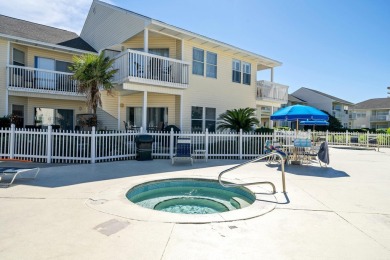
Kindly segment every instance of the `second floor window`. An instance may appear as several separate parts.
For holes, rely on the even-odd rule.
[[[244,62],[243,63],[243,84],[250,85],[251,83],[251,64]]]
[[[207,56],[206,63],[207,61],[206,70],[206,76],[212,78],[217,78],[217,54],[211,52],[207,52]]]
[[[13,65],[20,66],[25,66],[25,54],[24,52],[17,49],[13,49]]]
[[[216,53],[205,51],[201,49],[195,48],[193,48],[193,74],[198,75],[204,76],[205,75],[210,78],[217,78],[217,55]],[[206,74],[204,73],[205,71],[205,66],[206,68]]]
[[[237,83],[241,83],[241,61],[237,60],[233,60],[232,67],[232,81]]]
[[[198,75],[204,75],[204,51],[200,49],[197,48],[193,48],[193,74]]]

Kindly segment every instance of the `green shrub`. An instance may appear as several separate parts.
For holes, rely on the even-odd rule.
[[[0,128],[8,128],[12,125],[11,124],[10,116],[2,116],[4,117],[0,118]]]
[[[274,129],[263,127],[259,127],[261,128],[258,128],[254,131],[257,133],[272,134],[274,131]]]

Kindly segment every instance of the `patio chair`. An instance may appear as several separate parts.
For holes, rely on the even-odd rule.
[[[176,155],[172,157],[172,165],[177,161],[190,161],[192,166],[193,164],[193,159],[191,153],[191,139],[189,138],[178,138],[177,141],[177,148]]]
[[[2,186],[9,187],[15,180],[18,176],[18,179],[35,179],[40,170],[40,168],[25,168],[5,167],[0,167],[0,186]]]
[[[264,146],[266,155],[267,154],[270,153],[275,152],[279,154],[283,157],[283,162],[286,163],[288,162],[288,154],[284,151],[281,148],[281,147],[280,143],[275,142],[272,146],[270,140],[266,140],[265,147]],[[275,162],[279,163],[279,157],[275,156],[272,156],[267,158],[269,163]]]
[[[321,144],[317,155],[321,167],[322,167],[321,160],[325,165],[326,168],[330,161],[329,158],[329,150],[327,142],[326,141],[322,143]]]

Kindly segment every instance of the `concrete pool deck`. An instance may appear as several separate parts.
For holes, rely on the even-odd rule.
[[[213,160],[172,166],[170,160],[109,162],[90,165],[59,165],[37,164],[42,168],[36,180],[17,180],[10,188],[0,188],[0,259],[166,259],[376,259],[390,259],[390,149],[380,149],[380,151],[350,150],[330,148],[330,168],[320,168],[318,164],[286,166],[286,196],[282,193],[281,176],[277,166],[263,162],[250,164],[241,170],[226,174],[226,181],[273,181],[278,191],[275,195],[277,202],[270,200],[275,206],[273,210],[261,216],[245,220],[218,223],[196,224],[165,223],[157,220],[141,221],[102,212],[88,206],[88,201],[103,192],[132,183],[153,178],[199,177],[217,178],[219,172],[244,161],[230,160]],[[27,167],[27,163],[0,162],[0,167],[12,166]],[[153,210],[146,213],[153,216]],[[266,185],[260,188],[270,189]]]

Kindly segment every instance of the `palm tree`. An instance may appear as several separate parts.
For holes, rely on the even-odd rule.
[[[257,118],[255,116],[255,111],[257,111],[253,108],[240,108],[238,109],[228,110],[220,115],[219,114],[218,120],[222,121],[218,123],[218,125],[217,129],[220,130],[224,130],[229,129],[238,132],[239,132],[241,128],[243,131],[247,132],[251,130],[253,126],[255,126],[260,123],[259,122]]]
[[[72,72],[74,72],[73,78],[79,82],[78,91],[80,93],[86,94],[86,101],[88,108],[92,110],[94,120],[91,121],[95,122],[93,124],[95,127],[97,122],[96,118],[97,107],[102,105],[101,97],[100,88],[107,91],[107,94],[111,94],[113,86],[112,81],[114,75],[117,71],[117,69],[113,69],[112,66],[114,60],[104,56],[103,51],[100,55],[88,54],[73,57],[73,64],[69,67]]]

